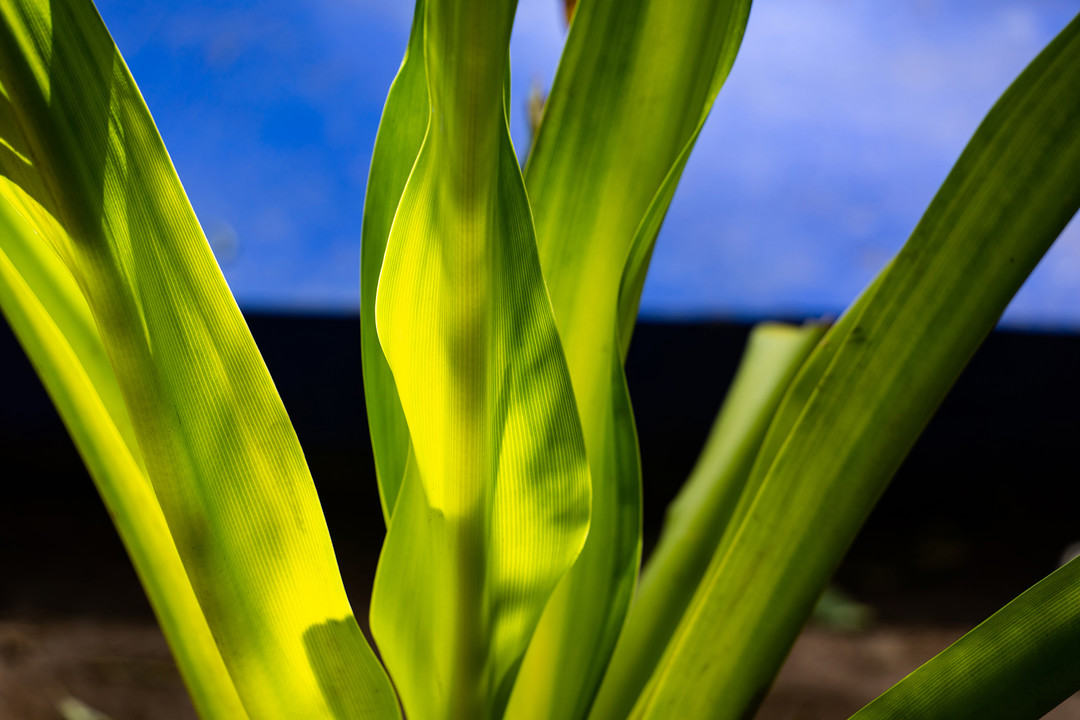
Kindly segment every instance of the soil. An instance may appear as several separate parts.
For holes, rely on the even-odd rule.
[[[193,720],[196,716],[158,628],[144,621],[132,621],[75,618],[49,621],[0,621],[0,720],[61,720],[60,705],[73,698],[113,720]],[[757,717],[761,720],[820,720],[844,718],[961,635],[966,628],[880,626],[864,632],[846,633],[811,627],[802,634]],[[1046,717],[1056,720],[1080,719],[1080,696],[1074,696]]]

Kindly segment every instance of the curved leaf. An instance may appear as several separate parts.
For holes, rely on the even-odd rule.
[[[201,718],[225,720],[247,717],[198,603],[146,473],[127,412],[92,317],[71,276],[50,248],[41,243],[33,226],[11,201],[22,193],[4,177],[0,191],[0,308],[34,365],[89,470],[135,566]],[[23,212],[33,209],[33,201],[23,197]]]
[[[510,141],[504,106],[506,61],[515,2],[427,0],[424,39],[431,116],[423,144],[393,220],[380,278],[375,311],[379,340],[394,377],[411,438],[411,451],[378,568],[371,614],[373,631],[409,716],[418,720],[443,717],[500,718],[530,635],[555,584],[577,557],[588,529],[590,488],[585,448],[569,375],[541,272],[524,185]]]
[[[592,0],[576,9],[565,49],[526,170],[526,182],[535,217],[537,241],[582,420],[593,482],[593,514],[585,550],[550,602],[525,661],[524,675],[530,679],[516,690],[507,716],[515,718],[581,718],[587,713],[624,620],[633,591],[640,558],[641,491],[637,440],[622,366],[653,241],[689,153],[740,46],[750,0]]]
[[[406,182],[415,162],[427,127],[429,102],[424,64],[423,43],[424,0],[417,0],[408,47],[401,67],[389,91],[372,154],[362,221],[361,268],[361,307],[362,369],[367,416],[384,518],[388,526],[401,483],[408,454],[409,435],[392,375],[378,340],[375,318],[376,294],[391,225]]]

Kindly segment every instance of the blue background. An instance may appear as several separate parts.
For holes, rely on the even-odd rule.
[[[903,243],[982,117],[1017,74],[1080,8],[1078,1],[918,0],[902,3],[843,0],[757,0],[738,60],[691,158],[659,239],[641,309],[646,317],[750,319],[834,314],[842,310]],[[412,3],[363,0],[126,2],[103,0],[98,6],[139,84],[237,299],[246,309],[356,313],[358,305],[360,220],[370,152],[386,92],[400,61],[412,17]],[[1021,292],[1004,318],[1013,327],[1080,328],[1080,223],[1073,222]],[[512,48],[515,145],[524,148],[527,138],[524,104],[531,85],[549,88],[565,36],[559,0],[520,0]]]

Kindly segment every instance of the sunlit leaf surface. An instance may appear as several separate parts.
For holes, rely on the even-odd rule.
[[[361,303],[362,367],[366,407],[384,516],[388,524],[398,495],[409,449],[409,435],[392,375],[378,340],[375,319],[376,294],[390,228],[407,179],[419,152],[428,123],[429,103],[424,62],[423,34],[424,0],[418,0],[406,55],[389,92],[373,150],[362,223],[361,270]]]
[[[26,1],[0,3],[0,241],[3,308],[43,377],[120,528],[199,708],[208,718],[395,717],[399,712],[388,681],[362,636],[345,595],[315,489],[289,419],[211,253],[138,90],[91,3],[78,0]]]
[[[526,658],[523,673],[530,680],[516,688],[508,716],[515,718],[578,718],[587,713],[625,617],[635,583],[640,556],[641,511],[640,474],[636,434],[622,367],[653,242],[679,177],[706,116],[735,58],[750,7],[747,0],[632,1],[596,0],[578,6],[525,174],[542,262],[583,423],[593,485],[593,508],[589,539],[575,567],[556,591]]]
[[[509,136],[505,111],[506,61],[515,2],[428,0],[421,14],[431,112],[423,143],[398,205],[386,247],[375,304],[377,335],[395,382],[412,444],[378,569],[371,613],[373,632],[410,718],[501,718],[528,640],[553,587],[578,556],[588,528],[590,497],[589,468],[571,382],[542,275],[525,188]]]

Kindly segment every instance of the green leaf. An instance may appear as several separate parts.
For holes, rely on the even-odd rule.
[[[990,717],[1014,720],[1036,720],[1080,689],[1080,559],[1076,559],[1042,580],[854,715],[853,720],[916,718],[923,720],[979,720]]]
[[[590,714],[590,718],[625,718],[655,667],[705,571],[734,510],[770,422],[792,379],[827,329],[819,324],[794,327],[769,323],[757,326],[751,334],[744,356],[702,452],[688,480],[667,511],[663,532],[642,576],[638,591]]]
[[[207,719],[247,718],[191,587],[161,509],[146,476],[129,417],[90,312],[70,274],[21,213],[33,213],[32,199],[19,212],[9,199],[18,197],[19,190],[5,178],[0,179],[0,308],[33,363],[78,448],[129,553],[164,632],[200,716]]]
[[[640,558],[640,473],[636,434],[622,367],[652,246],[679,177],[715,96],[730,70],[745,27],[750,0],[621,0],[594,0],[578,7],[526,171],[542,264],[569,366],[586,439],[593,485],[593,510],[588,541],[575,567],[556,591],[527,654],[522,673],[530,679],[516,690],[507,716],[515,718],[581,718],[587,713],[624,620],[633,591]]]
[[[1080,27],[1078,17],[1040,54],[993,108],[972,139],[907,244],[852,311],[827,336],[808,362],[807,371],[823,356],[828,360],[820,377],[804,370],[790,391],[808,397],[772,458],[763,453],[760,486],[747,500],[741,522],[722,543],[632,717],[737,718],[748,716],[760,701],[828,577],[895,470],[954,381],[1032,269],[1080,205]]]
[[[846,337],[861,316],[869,297],[873,296],[882,279],[880,274],[812,350],[811,354],[798,369],[794,380],[790,382],[780,404],[774,413],[763,440],[752,462],[752,468],[742,487],[736,504],[723,530],[723,534],[712,556],[725,554],[737,535],[737,531],[744,521],[757,496],[771,466],[816,390],[819,383],[841,346],[840,340]]]
[[[388,680],[361,635],[346,598],[316,493],[294,432],[255,345],[219,271],[138,90],[91,3],[24,1],[0,4],[0,133],[0,217],[4,310],[42,375],[113,513],[201,710],[209,717],[394,717],[399,713]]]
[[[514,2],[427,0],[423,36],[431,116],[423,144],[396,211],[383,262],[375,308],[378,336],[393,376],[410,435],[411,450],[379,564],[371,610],[372,629],[410,718],[500,718],[526,646],[551,591],[578,555],[588,530],[590,487],[585,447],[570,379],[542,276],[525,188],[509,137],[504,92]]]
[[[362,368],[367,415],[384,517],[388,525],[400,487],[409,450],[409,435],[392,375],[378,340],[375,319],[376,294],[391,225],[406,182],[417,157],[428,123],[429,106],[423,49],[424,0],[417,0],[409,42],[402,65],[389,91],[372,154],[362,221],[361,268],[361,304]]]

